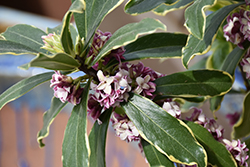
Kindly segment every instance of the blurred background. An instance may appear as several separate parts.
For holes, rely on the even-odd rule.
[[[50,100],[53,95],[53,91],[49,87],[49,83],[44,83],[22,97],[4,107],[0,112],[0,167],[61,167],[61,147],[63,139],[64,130],[68,120],[72,106],[67,106],[56,118],[50,128],[50,134],[44,141],[46,145],[44,148],[40,148],[36,140],[37,133],[42,127],[42,118],[44,111],[48,110],[50,106]],[[33,25],[45,31],[47,27],[53,28],[59,25],[65,13],[68,9],[70,5],[70,0],[13,0],[3,1],[0,2],[0,33],[6,30],[7,27],[22,23],[25,24]],[[113,33],[114,31],[128,23],[137,22],[146,17],[152,17],[158,19],[167,25],[167,32],[177,32],[188,33],[183,25],[184,23],[183,10],[175,11],[170,13],[165,16],[157,16],[152,13],[148,13],[137,16],[131,16],[124,13],[123,9],[125,4],[121,5],[106,17],[100,27],[102,31],[109,31]],[[109,129],[108,134],[106,159],[108,167],[124,167],[147,166],[144,159],[141,155],[136,143],[130,144],[120,140],[120,138],[116,137],[113,131]],[[27,71],[20,70],[16,67],[26,63],[34,57],[27,55],[16,56],[10,55],[0,55],[0,94],[7,88],[23,78],[43,72],[44,70],[33,68]],[[185,70],[182,65],[180,59],[174,59],[162,61],[149,59],[151,60],[143,60],[144,64],[161,73],[168,74]],[[228,123],[222,119],[220,123],[228,128]],[[89,131],[93,123],[90,118],[88,127]],[[227,137],[230,133],[230,129],[226,133]],[[212,116],[210,112],[207,113]]]

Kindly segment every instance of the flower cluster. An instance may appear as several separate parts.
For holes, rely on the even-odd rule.
[[[130,121],[128,117],[125,115],[123,116],[114,112],[113,112],[111,117],[112,127],[113,127],[115,131],[117,136],[119,136],[121,140],[124,140],[128,142],[135,141],[139,141],[140,139],[140,135],[138,131],[134,125],[132,121]]]
[[[60,71],[55,71],[55,75],[54,73],[52,76],[50,87],[53,87],[54,92],[54,96],[58,98],[64,103],[67,101],[75,105],[79,103],[81,98],[81,94],[83,90],[83,88],[81,88],[79,84],[74,85],[73,80],[71,77],[64,75],[61,74]]]
[[[163,75],[157,73],[150,68],[146,67],[141,63],[135,64],[122,63],[118,70],[116,72],[114,76],[105,75],[100,69],[97,73],[98,80],[98,84],[91,82],[91,89],[94,93],[90,94],[90,100],[96,100],[100,104],[101,108],[98,110],[105,110],[111,107],[115,107],[119,106],[121,102],[127,101],[129,96],[129,92],[133,92],[147,97],[153,97],[153,92],[155,91],[156,87],[155,83],[152,82]],[[101,111],[97,111],[95,107],[89,106],[88,111],[90,113],[101,113]],[[90,103],[94,105],[96,103]],[[97,115],[95,114],[89,114],[92,115]],[[93,119],[97,119],[96,117]]]
[[[206,128],[212,135],[216,140],[224,144],[229,152],[230,152],[236,161],[239,166],[248,166],[247,161],[249,157],[247,154],[248,150],[249,151],[245,143],[241,143],[241,141],[239,140],[232,140],[232,142],[231,142],[228,140],[223,138],[223,134],[224,130],[222,127],[223,126],[218,125],[214,119],[205,118],[207,117],[203,114],[201,109],[193,108],[192,109],[194,110],[191,116],[191,117],[185,119],[192,121]],[[180,166],[187,167],[197,167],[197,165],[188,166],[190,165],[179,164]]]
[[[95,93],[90,95],[90,97],[97,101],[104,109],[105,110],[111,107],[112,106],[113,107],[118,106],[120,102],[127,101],[128,97],[128,93],[131,89],[130,85],[129,84],[130,80],[126,74],[123,70],[119,71],[115,76],[104,76],[103,72],[99,70],[97,74],[99,80],[99,84],[98,85],[93,83],[91,83],[91,88]]]
[[[241,141],[239,140],[232,140],[232,142],[228,141],[230,140],[224,139],[223,140],[223,141],[228,151],[232,154],[236,161],[239,166],[244,166],[248,167],[247,160],[250,157],[247,154],[247,153],[249,150],[246,146],[246,144],[245,143],[241,143]]]
[[[124,48],[118,48],[118,49],[111,51],[109,55],[105,56],[102,61],[103,64],[97,63],[91,68],[98,70],[97,75],[98,81],[93,81],[91,84],[91,91],[95,93],[90,94],[90,104],[88,107],[89,116],[90,115],[95,117],[92,118],[97,119],[101,112],[101,110],[105,110],[111,107],[119,106],[120,102],[128,101],[127,100],[129,96],[128,92],[133,92],[148,97],[152,97],[156,86],[153,81],[163,75],[157,73],[150,68],[144,66],[141,62],[137,64],[122,63],[120,59],[123,59]],[[88,54],[88,57],[94,58],[98,53],[99,51],[111,36],[111,33],[103,33],[98,30],[94,37],[92,45]],[[117,70],[113,71],[112,75],[106,71],[101,70],[100,66],[105,66],[112,57],[119,61],[119,66]],[[100,107],[93,107],[97,104],[93,100],[97,101]]]
[[[123,47],[113,50],[92,67],[93,69],[97,71],[97,79],[91,82],[90,91],[88,102],[88,115],[92,117],[95,120],[100,120],[98,119],[102,112],[112,107],[114,111],[116,107],[119,107],[121,102],[126,102],[129,97],[129,92],[133,92],[149,98],[153,98],[154,97],[153,93],[156,89],[156,85],[152,82],[156,79],[164,75],[158,73],[154,71],[150,68],[145,66],[140,62],[137,64],[122,63],[121,59],[124,59],[123,54],[125,51]],[[124,140],[128,142],[140,140],[140,136],[138,131],[131,120],[127,117],[125,113],[120,115],[113,111],[111,119],[112,125],[115,131],[117,136]],[[99,29],[94,36],[93,42],[87,55],[87,59],[93,60],[111,36],[111,33],[107,32],[103,33]],[[107,64],[111,59],[116,59],[119,63],[111,72],[107,70],[103,70]]]
[[[223,127],[216,122],[213,118],[205,118],[207,117],[203,114],[201,109],[194,108],[193,107],[194,111],[191,116],[191,117],[185,119],[192,121],[199,124],[207,129],[217,141],[221,141],[223,139],[223,135],[224,131]]]
[[[228,16],[227,20],[227,24],[223,27],[224,35],[227,41],[233,42],[232,43],[237,45],[241,48],[243,48],[243,42],[247,40],[250,41],[250,11],[239,10],[241,11],[238,13],[233,13],[232,16]]]

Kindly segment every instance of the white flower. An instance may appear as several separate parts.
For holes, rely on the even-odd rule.
[[[165,110],[169,113],[169,114],[173,116],[173,117],[180,118],[181,112],[181,110],[180,110],[178,105],[175,104],[175,102],[164,102],[163,106],[161,107]]]
[[[102,71],[100,69],[97,73],[98,78],[100,82],[96,88],[98,90],[103,90],[105,93],[110,95],[112,90],[111,83],[113,83],[114,79],[114,77],[105,77]]]
[[[147,75],[143,78],[142,77],[138,77],[136,78],[136,82],[138,85],[136,89],[133,91],[138,94],[140,94],[145,88],[146,90],[150,88],[150,85],[147,83],[150,81],[150,77],[151,76]]]

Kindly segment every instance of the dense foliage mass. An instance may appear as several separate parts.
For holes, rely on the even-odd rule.
[[[48,135],[50,126],[54,119],[66,104],[71,102],[74,106],[66,128],[62,149],[63,167],[81,166],[100,167],[105,166],[105,146],[107,129],[110,122],[119,138],[128,142],[136,141],[143,155],[150,166],[161,166],[172,167],[177,166],[192,167],[203,167],[210,166],[227,167],[248,166],[250,139],[249,141],[250,129],[248,122],[250,115],[250,87],[249,83],[250,75],[250,0],[244,0],[142,0],[130,0],[125,7],[125,13],[135,15],[151,11],[157,14],[164,15],[173,10],[185,9],[185,25],[190,35],[167,33],[165,25],[156,19],[146,18],[137,23],[130,23],[120,28],[113,34],[97,29],[105,16],[121,4],[124,0],[72,0],[72,4],[65,15],[61,26],[50,28],[45,32],[33,26],[21,24],[10,27],[0,36],[0,54],[10,53],[15,55],[34,54],[34,59],[28,63],[21,66],[21,68],[39,67],[55,71],[41,74],[24,79],[11,87],[0,95],[0,108],[10,101],[14,100],[40,84],[50,80],[50,86],[54,92],[54,96],[51,102],[51,107],[44,115],[44,126],[38,134],[38,141],[40,146],[44,146],[42,140]],[[225,94],[238,93],[245,95],[242,112],[227,115],[233,128],[231,141],[223,137],[224,129],[214,118],[208,118],[199,107],[209,100],[211,112],[216,112],[220,107]],[[170,74],[161,74],[146,66],[141,62],[134,64],[130,61],[154,58],[161,59],[178,57],[187,71]],[[245,87],[240,90],[233,88],[236,70],[241,72],[244,81]],[[88,137],[87,135],[87,116],[91,117],[96,121]],[[189,70],[188,66],[191,59],[200,54],[204,57]],[[187,109],[193,112],[189,117],[182,117],[182,111]],[[77,78],[72,78],[69,74],[80,72]],[[74,17],[76,28],[69,21]],[[161,33],[156,31],[161,29]]]

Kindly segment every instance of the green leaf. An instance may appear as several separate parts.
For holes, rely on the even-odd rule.
[[[135,41],[138,37],[140,35],[148,34],[154,32],[158,29],[166,30],[166,26],[157,20],[151,18],[147,18],[145,19],[144,19],[138,23],[132,23],[128,24],[117,30],[105,44],[101,50],[92,62],[91,62],[90,66],[92,66],[97,62],[103,57],[109,53],[110,51],[126,45]]]
[[[3,40],[0,40],[0,55],[3,54],[10,54],[14,55],[27,54],[37,54],[38,52],[29,47],[26,46],[15,42]]]
[[[204,147],[208,155],[208,162],[213,165],[219,167],[237,167],[237,164],[234,159],[232,155],[226,148],[223,144],[215,140],[212,135],[208,132],[209,131],[200,125],[193,122],[189,122],[187,121],[186,123],[189,128],[191,129],[199,143]]]
[[[199,39],[203,39],[206,23],[206,15],[204,9],[210,7],[212,7],[218,1],[216,0],[195,0],[194,3],[185,10],[185,17],[186,23],[185,21],[185,26],[190,33],[194,36]]]
[[[148,99],[139,95],[134,94],[128,101],[127,103],[121,104],[127,115],[134,124],[138,130],[142,138],[152,145],[160,152],[168,157],[171,161],[181,163],[185,163],[191,165],[198,164],[199,167],[205,167],[207,160],[206,152],[194,138],[192,133],[190,129],[186,125],[186,124],[172,116],[159,106]]]
[[[49,130],[50,126],[53,122],[55,118],[58,114],[63,108],[67,103],[62,103],[61,100],[55,97],[53,97],[51,101],[51,106],[49,110],[44,113],[43,118],[43,125],[42,129],[38,132],[37,140],[41,148],[42,147],[46,145],[42,142],[43,139],[49,135]]]
[[[83,0],[75,0],[70,7],[70,8],[65,15],[63,19],[63,22],[61,36],[61,42],[65,52],[74,57],[74,47],[73,42],[71,36],[70,27],[70,23],[71,17],[73,13],[83,13],[86,7],[85,1]]]
[[[187,97],[212,96],[221,95],[226,93],[231,89],[232,83],[232,77],[228,74],[222,71],[212,70],[197,70],[195,71],[188,71],[176,73],[159,78],[155,80],[156,88],[156,92],[154,93],[158,93],[164,95],[180,96]]]
[[[74,107],[66,127],[63,141],[62,150],[62,155],[63,167],[85,167],[89,166],[89,161],[90,151],[88,138],[87,133],[87,106],[88,96],[90,85],[91,80],[89,80],[83,91],[82,95],[82,99],[81,102]]]
[[[158,1],[152,0],[131,0],[126,4],[125,8],[125,12],[132,15],[136,15],[150,11],[154,9],[160,5],[164,3],[170,5],[172,5],[178,2],[178,0],[156,0]]]
[[[162,4],[152,11],[155,13],[155,14],[164,16],[168,13],[172,11],[179,10],[177,9],[182,9],[186,7],[194,1],[195,0],[179,0],[178,2],[172,5],[170,5]]]
[[[174,166],[173,162],[168,159],[167,156],[166,156],[158,151],[155,147],[146,141],[142,139],[141,143],[143,147],[143,150],[147,159],[147,160],[150,165],[150,166],[154,166],[169,167],[174,167]]]
[[[224,97],[225,96],[214,96],[216,97],[211,97],[213,98],[209,99],[210,107],[210,109],[213,113],[217,111],[217,109],[218,111],[221,106],[221,102],[223,101]]]
[[[31,67],[39,67],[52,70],[72,70],[79,66],[81,66],[80,65],[77,60],[70,56],[70,55],[63,53],[58,53],[52,56],[44,55],[46,54],[39,53],[37,57],[32,60],[28,63],[21,66],[20,67],[20,68],[27,69]]]
[[[49,73],[45,73],[30,77],[22,80],[12,86],[3,92],[0,96],[0,109],[6,104],[20,97],[35,87],[47,81],[52,78],[53,72],[47,72]]]
[[[215,38],[217,32],[222,23],[229,13],[237,7],[243,4],[244,3],[237,3],[239,4],[235,4],[227,6],[226,6],[211,14],[207,17],[206,22],[206,27],[204,35],[204,38],[201,40],[197,38],[191,34],[189,35],[187,44],[183,49],[182,62],[185,68],[188,68],[188,64],[191,59],[196,55],[202,55],[206,53],[210,50],[211,45]]]
[[[44,35],[48,35],[46,33],[39,29],[33,26],[23,24],[19,24],[12,27],[7,28],[7,29],[4,33],[0,34],[8,41],[10,41],[24,45],[29,48],[31,48],[37,52],[39,52],[46,53],[47,51],[41,48],[44,44],[42,38],[40,38]]]
[[[250,135],[249,121],[250,115],[250,92],[248,92],[248,93],[245,97],[244,102],[243,100],[243,105],[242,114],[238,122],[233,126],[233,130],[231,135],[233,139],[236,139],[248,136],[249,135]]]
[[[90,160],[90,165],[88,166],[95,167],[104,167],[106,166],[105,157],[106,138],[109,122],[110,116],[111,114],[113,109],[111,108],[107,110],[99,117],[99,119],[102,123],[103,124],[99,124],[98,121],[96,121],[90,133],[89,137],[90,151],[91,149]]]
[[[106,15],[108,14],[121,4],[124,0],[87,0],[86,3],[86,8],[85,12],[81,14],[75,13],[74,16],[76,24],[80,37],[85,39],[85,44],[87,47],[96,30]],[[73,2],[77,0],[71,0]]]
[[[74,49],[73,42],[71,36],[70,29],[69,27],[72,14],[73,13],[69,12],[64,16],[63,22],[63,26],[62,29],[63,27],[61,34],[61,42],[65,52],[70,55],[74,56]]]
[[[134,42],[127,45],[125,47],[126,52],[122,55],[126,60],[127,61],[150,58],[180,58],[181,56],[181,48],[185,46],[187,38],[187,35],[183,34],[163,33],[153,33],[155,34],[150,34],[139,38]]]
[[[232,76],[234,75],[236,68],[241,60],[245,54],[247,50],[248,49],[242,49],[238,47],[236,47],[227,57],[222,64],[220,68],[220,70],[226,71],[227,72]],[[248,47],[250,44],[249,42]]]
[[[244,49],[244,50],[238,47],[237,47],[229,54],[221,65],[220,70],[228,72],[231,76],[234,76],[235,70],[243,56],[244,56],[247,50],[248,49]],[[221,103],[223,99],[223,97],[218,96],[210,99],[210,110],[213,112],[217,111],[220,107]]]
[[[223,40],[217,39],[219,40],[215,40],[213,44],[211,49],[212,53],[213,54],[209,56],[207,63],[207,68],[216,69],[220,69],[221,65],[226,58],[227,55],[231,52],[233,48],[231,43],[226,41],[225,39]]]

